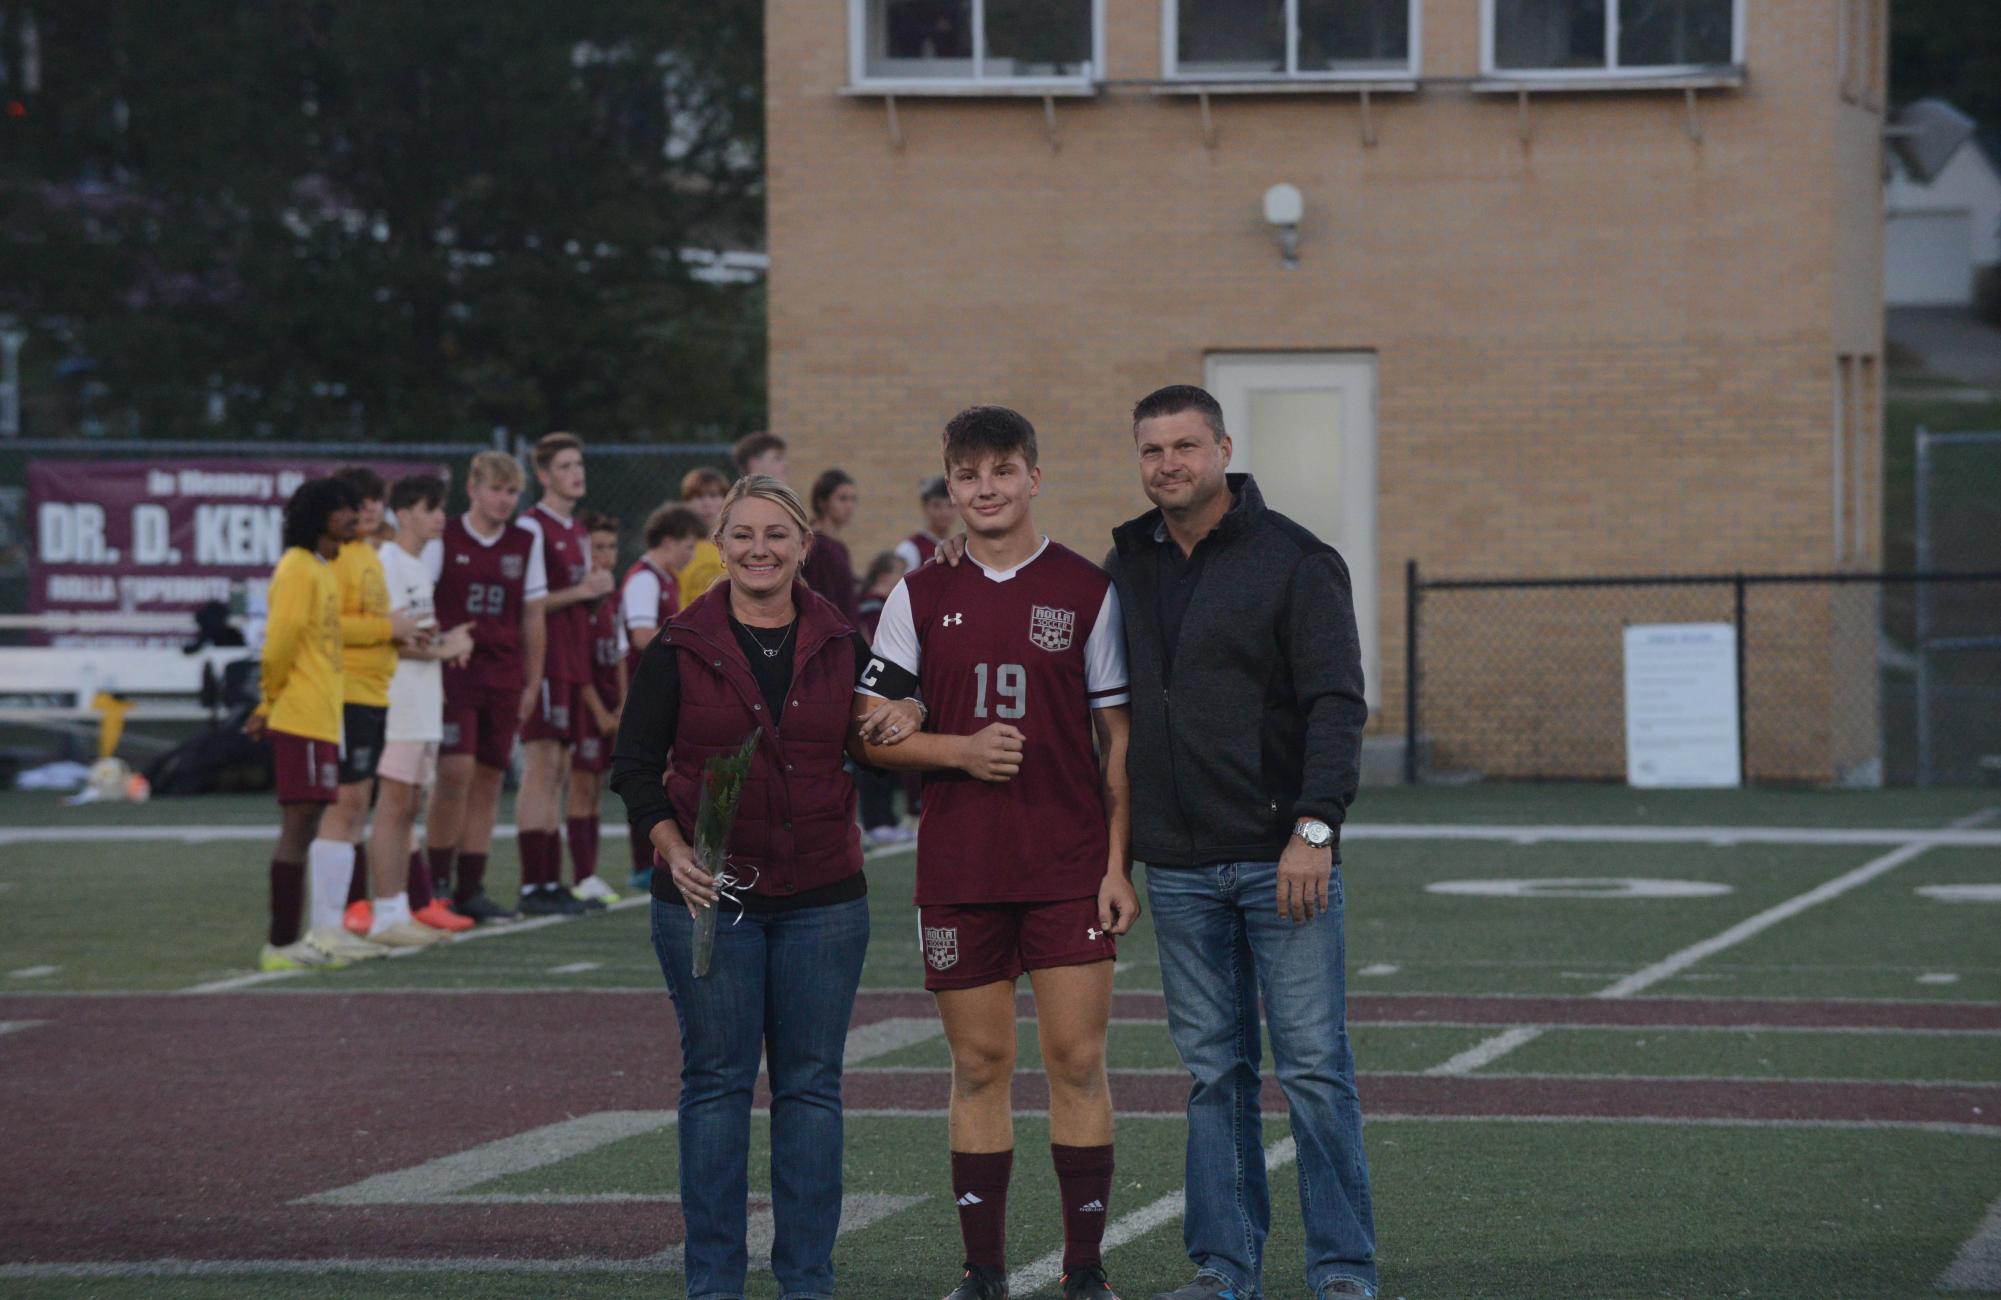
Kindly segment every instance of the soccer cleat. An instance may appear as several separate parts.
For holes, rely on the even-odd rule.
[[[520,913],[506,908],[494,902],[482,891],[478,891],[463,902],[456,901],[451,905],[457,915],[477,923],[504,923],[520,919]]]
[[[867,828],[863,834],[864,841],[869,845],[877,847],[884,846],[898,842],[897,834],[898,828],[886,825]]]
[[[412,949],[426,947],[445,940],[448,936],[445,931],[427,926],[413,919],[394,924],[368,936],[370,942],[393,949]]]
[[[425,926],[446,933],[457,933],[472,929],[475,923],[472,919],[454,912],[446,902],[440,899],[434,900],[413,914],[413,919]]]
[[[943,1300],[1008,1300],[1009,1295],[1005,1272],[969,1266],[957,1287],[946,1296]]]
[[[1231,1283],[1212,1274],[1200,1274],[1189,1283],[1170,1292],[1157,1293],[1152,1300],[1247,1300]]]
[[[593,875],[579,882],[571,892],[576,897],[587,902],[595,901],[608,906],[619,901],[619,895],[608,886],[601,877]]]
[[[1063,1300],[1120,1300],[1110,1287],[1103,1269],[1098,1267],[1089,1267],[1062,1275],[1061,1282]]]
[[[355,937],[339,926],[311,930],[306,938],[343,962],[350,963],[388,956],[392,950],[387,946]]]
[[[309,938],[303,938],[291,944],[280,947],[266,943],[260,955],[259,969],[265,972],[316,969],[339,969],[347,964],[316,944]]]
[[[644,895],[650,894],[653,876],[653,868],[647,867],[633,873],[630,880],[630,888],[633,893]]]
[[[557,916],[579,916],[589,911],[602,909],[602,904],[592,905],[576,898],[560,886],[544,885],[521,895],[520,906],[523,915],[534,917]]]
[[[373,924],[373,914],[372,903],[365,898],[349,904],[344,913],[342,923],[344,929],[357,937],[367,938]]]

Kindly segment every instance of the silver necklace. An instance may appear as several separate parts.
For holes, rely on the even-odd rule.
[[[783,650],[797,623],[796,618],[792,623],[788,624],[775,647],[768,647],[762,641],[755,628],[747,624],[740,624],[750,635],[753,641],[767,658],[776,658]]]

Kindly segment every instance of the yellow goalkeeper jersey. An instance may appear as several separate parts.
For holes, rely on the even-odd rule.
[[[676,573],[681,608],[685,608],[706,592],[723,576],[725,571],[718,547],[710,540],[705,538],[697,541],[690,563]]]
[[[389,687],[399,656],[392,637],[387,584],[379,555],[370,543],[357,539],[344,542],[331,566],[339,591],[345,702],[387,708]]]
[[[315,740],[341,742],[343,689],[340,593],[331,565],[306,548],[292,547],[283,552],[268,588],[268,616],[262,653],[261,702],[258,709],[272,729]]]

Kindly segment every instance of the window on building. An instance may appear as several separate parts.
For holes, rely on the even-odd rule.
[[[1173,76],[1195,78],[1326,78],[1384,76],[1408,77],[1414,73],[1413,40],[1418,4],[1413,0],[1167,0]]]
[[[1487,0],[1490,69],[1500,72],[1629,73],[1716,67],[1738,63],[1739,0]]]
[[[858,39],[857,61],[863,81],[936,83],[1087,82],[1094,76],[1097,41],[1097,0],[851,0],[851,17]]]

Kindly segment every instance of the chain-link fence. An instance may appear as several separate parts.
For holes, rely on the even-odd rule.
[[[451,470],[453,494],[449,509],[464,510],[466,467],[471,455],[486,448],[462,442],[442,443],[174,441],[132,440],[0,440],[0,614],[24,613],[29,607],[29,566],[36,533],[28,499],[29,464],[39,460],[158,460],[164,469],[186,461],[360,461],[375,465],[446,466]],[[729,466],[729,444],[593,444],[587,450],[589,492],[583,507],[613,516],[623,524],[622,567],[644,549],[640,529],[654,506],[677,497],[682,476],[697,465]],[[525,444],[499,435],[494,444],[521,457],[530,487],[523,495],[524,508],[536,495]]]
[[[1735,630],[1741,769],[1746,782],[1955,783],[2001,782],[2001,572],[1750,574],[1524,580],[1437,580],[1423,578],[1413,562],[1407,572],[1406,777],[1412,781],[1471,775],[1500,779],[1623,779],[1626,773],[1624,628],[1638,624],[1730,624]],[[1930,634],[1898,638],[1899,610]]]

